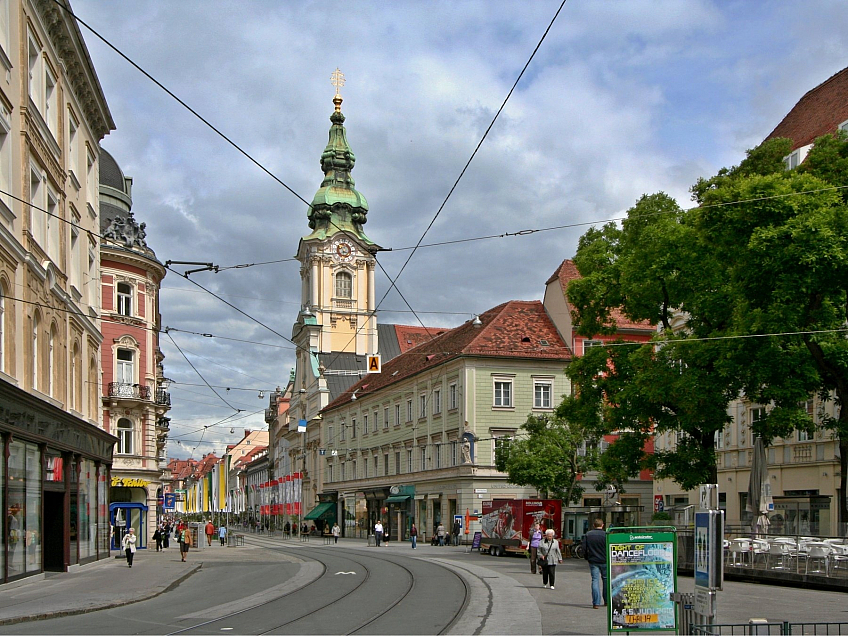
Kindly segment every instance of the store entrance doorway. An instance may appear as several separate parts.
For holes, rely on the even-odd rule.
[[[68,540],[65,534],[65,492],[53,492],[44,490],[44,539],[42,543],[43,549],[43,569],[47,571],[62,572],[66,571],[66,567],[64,555],[66,544]]]

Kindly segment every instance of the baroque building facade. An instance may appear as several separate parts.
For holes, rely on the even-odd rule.
[[[86,46],[67,2],[8,0],[0,2],[0,264],[0,444],[0,480],[4,522],[0,536],[0,583],[48,571],[60,571],[109,556],[108,482],[115,439],[100,427],[101,415],[97,397],[100,384],[101,306],[98,282],[100,234],[98,202],[99,141],[115,127]]]
[[[100,228],[103,239],[100,248],[100,276],[102,283],[103,341],[101,349],[103,427],[117,438],[110,487],[110,514],[113,527],[112,547],[118,550],[123,535],[131,528],[135,529],[140,549],[146,547],[155,530],[161,508],[157,503],[163,494],[163,471],[167,469],[166,443],[169,427],[170,394],[163,370],[164,357],[159,345],[160,314],[159,307],[159,288],[166,271],[146,242],[144,223],[137,223],[132,211],[132,179],[125,176],[114,158],[101,148],[100,175]]]

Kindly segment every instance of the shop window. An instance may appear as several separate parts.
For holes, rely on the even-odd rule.
[[[8,574],[10,579],[25,575],[42,571],[42,544],[41,529],[42,491],[41,458],[38,446],[22,441],[12,440],[9,445],[8,470],[7,528]]]

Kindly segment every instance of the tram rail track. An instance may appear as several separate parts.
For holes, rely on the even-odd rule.
[[[170,632],[168,636],[201,632],[212,625],[230,622],[241,615],[267,607],[298,594],[309,593],[311,588],[315,588],[316,594],[307,597],[312,599],[319,595],[328,601],[310,605],[281,623],[254,633],[259,634],[271,634],[292,626],[359,594],[372,582],[373,566],[369,567],[366,559],[353,557],[350,550],[330,552],[317,546],[313,548],[301,543],[289,545],[269,538],[249,536],[245,538],[249,544],[267,549],[285,551],[321,564],[321,574],[300,586],[237,610]],[[381,621],[390,621],[393,615],[405,616],[405,606],[415,602],[416,579],[413,570],[391,554],[381,555],[381,560],[402,571],[404,575],[404,583],[401,593],[386,597],[384,588],[379,588],[383,593],[369,596],[380,600],[380,607],[372,614],[360,620],[354,625],[346,625],[344,629],[332,633],[357,634],[369,633],[367,628]],[[327,595],[325,588],[329,565],[321,558],[332,555],[350,562],[362,573],[354,585],[342,593]],[[462,586],[463,599],[454,613],[438,632],[429,633],[448,633],[453,625],[458,621],[468,604],[469,592],[468,584],[463,577],[440,564],[427,562],[430,566],[437,567],[453,576]],[[393,589],[397,592],[397,584]]]

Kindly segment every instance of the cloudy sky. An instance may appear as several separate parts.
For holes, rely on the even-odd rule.
[[[593,223],[619,218],[642,194],[663,191],[689,205],[688,187],[698,178],[737,163],[775,127],[804,93],[848,65],[848,13],[840,0],[762,2],[689,0],[567,1],[506,107],[423,243],[432,243],[561,226],[558,230],[419,249],[397,282],[405,297],[428,326],[453,326],[508,299],[541,299],[545,281],[564,258],[573,257],[579,236]],[[395,251],[380,254],[381,265],[394,277],[429,224],[560,6],[561,0],[392,2],[161,0],[71,0],[77,16],[204,117],[304,199],[311,200],[323,177],[318,160],[327,140],[334,92],[329,75],[338,66],[347,78],[342,92],[349,142],[358,160],[352,176],[371,206],[365,231],[377,244]],[[308,233],[305,204],[228,144],[83,26],[82,30],[117,127],[102,143],[132,179],[135,218],[147,224],[147,240],[160,260],[212,262],[222,271],[194,273],[191,278],[257,320],[252,320],[172,272],[165,277],[161,294],[162,323],[176,331],[162,338],[166,375],[174,380],[170,457],[198,456],[239,440],[244,428],[263,428],[269,390],[285,384],[294,362],[293,346],[274,332],[289,337],[299,306],[299,265],[293,258],[299,238]],[[417,324],[405,302],[393,291],[380,306],[379,321]],[[378,272],[378,301],[389,288],[387,277]]]

